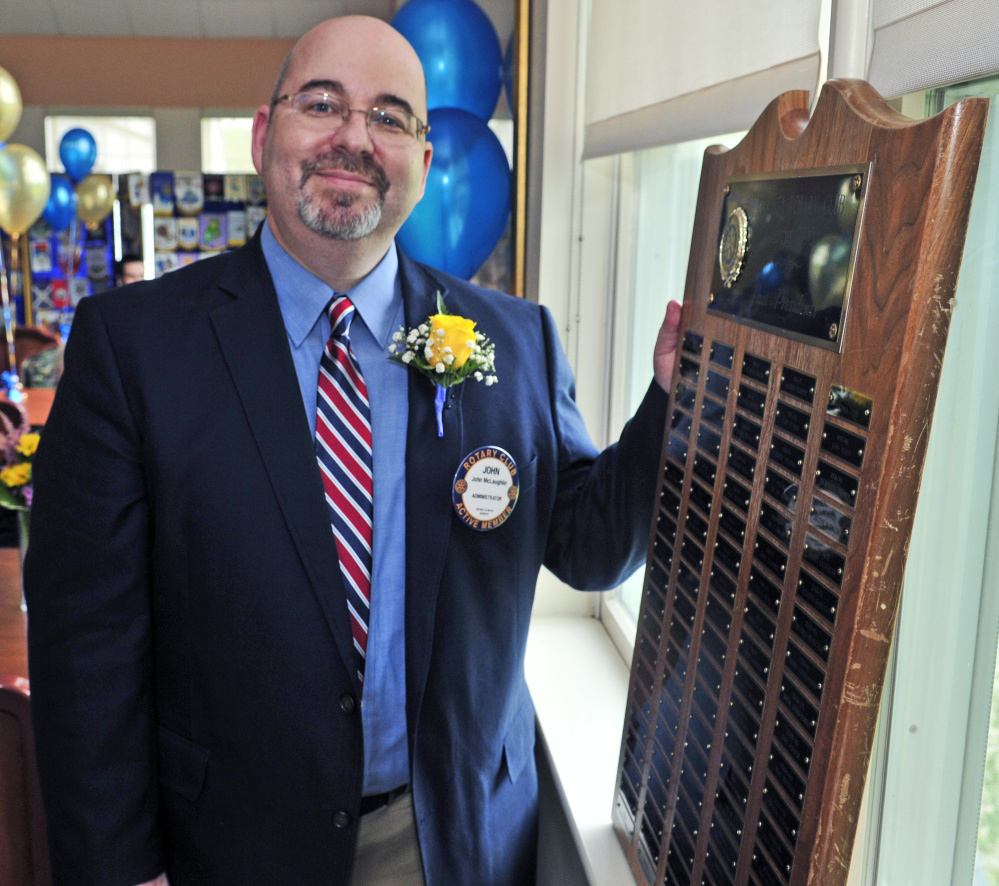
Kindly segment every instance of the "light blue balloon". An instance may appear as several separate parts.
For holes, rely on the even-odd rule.
[[[95,139],[89,131],[81,128],[74,128],[67,131],[61,139],[59,149],[59,155],[69,177],[74,184],[78,183],[89,174],[96,160],[97,154],[97,147]]]
[[[488,258],[505,230],[510,211],[510,168],[503,148],[496,136],[482,120],[465,110],[446,108],[429,111],[434,154],[423,197],[397,235],[398,244],[410,257],[468,280]]]
[[[409,0],[392,19],[392,25],[410,41],[420,58],[427,79],[428,108],[461,108],[484,120],[490,119],[495,109],[502,84],[502,55],[498,36],[487,15],[471,0]]]
[[[73,185],[66,176],[55,173],[51,175],[51,187],[49,199],[41,217],[54,231],[60,232],[66,229],[76,214],[77,196]]]

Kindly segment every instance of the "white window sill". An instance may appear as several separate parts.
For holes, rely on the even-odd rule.
[[[629,677],[629,670],[602,623],[592,618],[574,617],[535,617],[530,626],[525,667],[540,729],[539,739],[549,754],[556,783],[581,860],[593,886],[635,886],[623,849],[611,823],[611,817]]]

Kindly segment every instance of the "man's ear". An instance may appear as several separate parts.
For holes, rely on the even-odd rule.
[[[423,198],[427,178],[431,164],[433,152],[433,146],[431,142],[426,142],[423,160],[423,172],[418,201]]]
[[[253,163],[258,174],[263,174],[262,161],[263,151],[271,110],[270,106],[262,105],[257,110],[253,119],[251,142],[251,151]]]

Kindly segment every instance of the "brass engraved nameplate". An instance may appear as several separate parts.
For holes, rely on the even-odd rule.
[[[734,320],[828,349],[841,350],[870,163],[800,171],[727,177],[720,226],[718,256],[714,269],[708,309],[730,316]]]

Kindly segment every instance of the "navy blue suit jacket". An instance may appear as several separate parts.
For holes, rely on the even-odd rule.
[[[82,301],[66,351],[66,368],[35,463],[35,505],[26,573],[32,701],[56,884],[131,886],[166,870],[173,886],[348,884],[361,794],[362,736],[348,614],[315,457],[276,296],[258,241],[147,283]],[[536,577],[542,563],[580,589],[611,587],[645,555],[668,397],[654,384],[618,445],[598,454],[574,404],[573,380],[549,313],[528,302],[488,292],[400,257],[408,327],[435,313],[439,289],[450,312],[472,318],[495,343],[498,385],[469,382],[451,391],[438,438],[431,384],[411,374],[406,471],[406,625],[407,713],[416,821],[428,884],[508,885],[533,882],[537,814],[533,708],[522,670]],[[507,449],[521,470],[520,499],[507,523],[480,533],[459,521],[451,503],[451,484],[462,456],[485,444]]]

